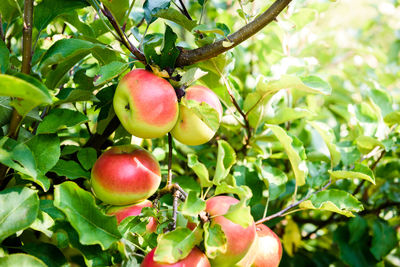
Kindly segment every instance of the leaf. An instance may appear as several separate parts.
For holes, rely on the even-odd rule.
[[[16,17],[20,15],[22,17],[23,4],[23,0],[3,0],[1,1],[0,2],[0,12],[2,15],[2,21],[7,23],[7,25],[10,25]]]
[[[400,124],[400,113],[399,111],[396,111],[392,112],[388,114],[384,117],[384,122],[388,124],[390,126],[394,125],[395,124]]]
[[[256,165],[254,165],[258,168],[260,175],[261,173],[261,179],[263,180],[267,187],[269,192],[269,196],[268,196],[270,200],[274,200],[278,198],[281,194],[285,192],[286,188],[286,184],[288,180],[288,179],[285,173],[281,170],[277,168],[270,166],[263,166],[261,161]]]
[[[227,177],[229,173],[231,168],[236,161],[236,154],[232,147],[229,144],[229,143],[223,140],[218,140],[218,152],[217,159],[216,168],[213,180],[214,185],[215,184],[219,184]]]
[[[86,147],[88,148],[83,148],[77,153],[77,157],[82,166],[87,170],[91,169],[97,159],[97,153],[95,149],[90,147]]]
[[[181,209],[182,214],[189,216],[196,216],[202,211],[205,209],[206,205],[204,200],[200,199],[195,191],[190,191],[188,194],[188,196],[182,206],[182,211]]]
[[[234,185],[230,185],[224,182],[220,183],[222,184],[217,185],[216,189],[214,194],[217,195],[229,193],[230,194],[236,194],[239,198],[240,200],[245,201],[249,200],[252,196],[253,195],[252,191],[248,186],[244,185],[238,186]]]
[[[398,241],[396,237],[396,230],[392,227],[387,224],[387,222],[378,219],[373,221],[373,224],[372,228],[373,232],[372,237],[372,245],[370,249],[371,252],[378,261],[379,261],[398,245]]]
[[[4,74],[0,74],[0,88],[3,88],[0,92],[0,96],[6,96],[18,98],[18,100],[13,101],[12,104],[17,110],[20,115],[24,116],[31,110],[37,106],[41,104],[51,104],[52,102],[51,98],[48,92],[41,87],[37,85],[38,81],[31,77],[28,82],[24,80],[24,79]]]
[[[321,122],[313,121],[309,122],[309,123],[321,136],[327,146],[330,153],[331,162],[331,166],[332,168],[336,166],[340,162],[341,156],[340,152],[335,144],[336,139],[332,129],[326,124],[325,124]]]
[[[36,191],[30,189],[26,187],[11,187],[13,188],[8,188],[0,192],[0,243],[7,237],[17,232],[25,229],[29,227],[35,220],[38,214],[39,208],[39,198]]]
[[[220,26],[221,27],[215,26],[211,26],[206,24],[202,24],[197,26],[192,29],[192,33],[206,33],[204,34],[210,33],[214,33],[218,34],[222,36],[226,36],[229,34],[229,30],[226,31],[227,27],[226,29]]]
[[[158,11],[169,8],[171,0],[146,0],[143,5],[145,19],[148,24],[150,24],[156,20],[155,14],[156,15]]]
[[[67,261],[65,257],[58,247],[48,243],[42,242],[38,245],[34,243],[27,243],[22,246],[22,250],[27,253],[31,254],[31,255],[36,257],[43,261],[48,266],[68,266]]]
[[[53,19],[62,14],[64,14],[76,9],[79,9],[88,6],[87,2],[83,0],[70,0],[66,1],[62,0],[43,0],[34,8],[33,25],[37,28],[39,32],[43,30]]]
[[[177,227],[176,229],[168,233],[159,235],[158,239],[158,244],[154,254],[154,260],[160,262],[172,264],[186,257],[190,252],[196,244],[197,241],[193,231],[187,228]]]
[[[8,69],[9,63],[10,53],[6,45],[2,39],[0,37],[0,73],[1,73],[5,74]]]
[[[305,161],[306,157],[305,152],[303,145],[300,140],[293,136],[289,136],[280,126],[275,125],[267,124],[267,127],[270,128],[279,141],[283,147],[288,157],[294,172],[295,177],[297,186],[305,185],[305,179],[308,173],[308,169]]]
[[[18,266],[37,267],[47,267],[47,266],[44,262],[37,258],[33,256],[21,253],[16,253],[14,254],[7,255],[4,257],[0,258],[0,266]]]
[[[60,141],[59,137],[55,134],[38,134],[31,139],[27,142],[27,146],[29,147],[32,152],[35,159],[37,170],[44,175],[48,171],[55,166],[59,159],[60,155]]]
[[[384,149],[385,147],[381,142],[374,138],[369,136],[364,136],[360,135],[362,136],[357,137],[356,141],[357,145],[359,151],[364,154],[368,154],[370,152],[376,147],[380,147]]]
[[[187,107],[187,108],[198,116],[211,130],[215,132],[218,130],[220,123],[221,118],[217,110],[215,110],[212,106],[205,102],[203,102],[199,103],[199,102],[195,100],[181,99],[180,105]]]
[[[190,20],[180,12],[177,10],[173,8],[170,8],[166,9],[161,9],[157,11],[154,16],[168,20],[173,22],[181,26],[187,30],[190,31],[197,25],[196,21],[192,20]]]
[[[68,109],[52,109],[48,114],[38,126],[37,133],[55,133],[59,130],[65,127],[69,127],[86,122],[89,120],[85,115],[79,112]]]
[[[254,220],[251,214],[251,210],[249,206],[246,206],[245,201],[242,200],[238,203],[230,206],[226,214],[222,215],[226,218],[236,224],[240,224],[243,228],[247,228],[248,227],[254,223]]]
[[[375,185],[375,177],[373,171],[367,166],[359,163],[355,163],[355,168],[351,171],[328,171],[330,174],[332,179],[362,179],[370,182]]]
[[[364,209],[363,208],[362,204],[353,196],[347,192],[335,189],[332,189],[319,192],[311,196],[310,199],[303,202],[299,205],[300,208],[305,209],[317,209],[330,211],[338,213],[344,215],[348,217],[354,217],[353,212],[358,212]]]
[[[351,238],[350,237],[349,243],[355,243],[359,242],[361,238],[365,235],[368,229],[368,224],[366,220],[362,217],[361,216],[357,216],[355,217],[350,219],[349,222],[348,227],[349,225],[349,230]]]
[[[283,246],[289,256],[293,257],[294,254],[297,249],[301,244],[301,242],[302,244],[300,231],[298,225],[290,218],[287,219],[287,224],[285,225],[285,229],[284,234],[282,240]]]
[[[53,225],[54,227],[54,221],[51,216],[46,213],[42,211],[39,211],[38,215],[34,222],[30,225],[30,228],[39,231],[43,233],[48,237],[51,238],[53,234],[52,230],[50,229]]]
[[[199,162],[196,154],[188,154],[187,157],[188,161],[188,165],[195,173],[198,177],[200,181],[200,184],[202,188],[212,186],[213,184],[209,179],[209,174],[208,170],[205,165]]]
[[[282,107],[284,108],[279,108],[277,112],[274,114],[268,114],[268,117],[264,116],[263,121],[264,121],[269,124],[280,124],[284,123],[288,121],[291,121],[299,119],[313,115],[313,113],[306,109],[298,108],[294,108]]]
[[[65,160],[60,159],[57,163],[51,170],[51,171],[56,173],[59,176],[64,176],[70,179],[85,178],[89,179],[90,177],[90,173],[86,171],[76,162],[72,160],[67,161]]]
[[[112,62],[108,64],[101,67],[97,76],[96,75],[97,78],[94,83],[94,86],[98,86],[103,84],[111,80],[116,77],[117,77],[126,70],[129,66],[129,64],[123,62],[117,61],[112,61]],[[107,1],[109,0],[104,0]]]
[[[115,242],[119,240],[121,236],[117,228],[116,218],[105,215],[96,205],[94,197],[88,192],[82,189],[76,184],[72,182],[66,182],[55,186],[54,201],[54,205],[58,208],[63,211],[71,224],[78,233],[80,242],[85,245],[99,244],[103,249],[107,249]]]
[[[2,137],[0,140],[0,162],[5,165],[17,171],[25,174],[35,179],[37,176],[35,159],[32,153],[26,145],[22,143],[18,143],[18,142],[10,138],[6,137]]]
[[[126,14],[128,9],[129,9],[129,0],[101,0],[101,1],[111,12],[121,27],[125,20],[125,16],[130,14]]]
[[[187,70],[185,72],[182,76],[180,82],[180,84],[184,85],[189,86],[196,81],[208,73],[203,71],[199,68],[195,67]]]
[[[203,227],[204,227],[204,240],[205,252],[208,258],[213,259],[219,254],[224,254],[227,250],[227,241],[226,236],[221,227],[219,224],[216,224],[210,225],[210,222],[206,222]]]
[[[69,103],[85,101],[89,101],[98,102],[99,100],[90,90],[86,90],[71,88],[64,88],[55,96],[60,99],[54,103],[55,106],[59,106],[61,104],[65,103]]]

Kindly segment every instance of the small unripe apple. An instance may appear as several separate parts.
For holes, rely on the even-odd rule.
[[[210,264],[208,259],[204,253],[196,247],[194,247],[187,257],[177,262],[172,264],[166,263],[161,263],[154,261],[154,256],[155,248],[149,253],[146,255],[141,265],[141,267],[210,267]]]
[[[242,227],[241,225],[237,224],[226,218],[223,215],[227,213],[231,205],[237,204],[240,201],[230,196],[216,196],[206,200],[206,210],[211,217],[211,225],[219,224],[225,234],[227,242],[227,249],[225,253],[219,253],[214,259],[210,259],[213,266],[224,267],[229,267],[234,266],[244,257],[251,247],[256,237],[256,229],[254,223],[246,228]]]
[[[140,147],[135,145],[122,145],[113,147],[104,152],[97,160],[92,168],[91,179],[92,190],[97,197],[104,202],[113,205],[125,205],[132,204],[143,201],[153,194],[159,187],[161,180],[161,176],[160,167],[157,161],[151,153]]]
[[[179,113],[177,96],[173,87],[167,81],[144,69],[135,69],[124,76],[121,80],[116,89],[113,101],[114,110],[121,123],[126,130],[133,135],[142,138],[155,138],[162,137],[172,129],[176,123]]]
[[[282,256],[282,247],[281,242],[278,236],[269,228],[265,225],[261,224],[256,226],[257,233],[258,237],[258,249],[256,254],[256,258],[252,266],[253,267],[278,267]]]
[[[215,135],[215,131],[208,126],[195,112],[184,105],[180,103],[179,108],[179,117],[177,122],[175,126],[171,132],[172,136],[180,142],[187,145],[198,145],[203,144],[207,142]],[[213,91],[206,87],[197,85],[196,86],[192,86],[186,89],[186,93],[183,99],[196,101],[199,103],[205,102],[218,112],[219,118],[219,122],[221,121],[223,110],[220,102],[217,95]]]
[[[144,207],[152,207],[152,202],[148,200],[132,205],[124,206],[113,206],[107,210],[107,214],[111,215],[115,215],[117,220],[118,224],[124,219],[130,216],[135,216],[140,215],[141,212]],[[147,231],[150,233],[154,232],[156,230],[157,226],[156,220],[152,217],[149,217],[149,222],[146,226]]]

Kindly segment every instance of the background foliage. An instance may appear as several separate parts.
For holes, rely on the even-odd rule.
[[[182,79],[169,80],[177,87],[195,82],[206,85],[218,94],[224,107],[223,121],[214,139],[206,144],[192,148],[174,141],[172,170],[174,179],[189,195],[179,208],[177,225],[184,226],[188,220],[194,220],[203,208],[205,196],[223,193],[234,194],[248,204],[255,221],[263,219],[281,238],[284,250],[281,266],[400,266],[399,238],[400,170],[399,128],[400,116],[400,39],[399,2],[394,0],[340,1],[309,0],[293,1],[277,19],[248,40],[225,53],[211,59],[175,69],[180,52],[226,38],[226,46],[230,45],[228,34],[236,31],[270,6],[274,1],[184,1],[192,20],[179,11],[179,1],[34,0],[32,41],[33,47],[31,70],[23,74],[22,44],[24,0],[2,0],[0,4],[1,23],[0,60],[0,160],[2,167],[0,202],[0,265],[15,264],[21,266],[61,266],[73,263],[81,266],[133,265],[141,261],[144,254],[154,247],[170,221],[172,210],[172,198],[167,194],[160,199],[161,213],[147,207],[141,216],[126,221],[118,227],[115,218],[104,214],[105,205],[96,200],[90,192],[90,170],[101,151],[112,145],[136,143],[151,151],[161,164],[163,176],[167,176],[168,138],[142,140],[131,136],[119,124],[112,107],[112,97],[119,79],[132,68],[145,66],[126,49],[130,42],[142,51],[153,69]],[[196,242],[193,236],[189,245],[180,242],[193,232],[179,227],[173,234],[159,239],[170,247],[182,246],[189,252]],[[18,135],[10,135],[14,108],[24,117]],[[157,233],[145,234],[146,217],[156,215],[159,222]],[[239,210],[239,215],[232,213],[228,218],[246,224],[246,211]],[[114,29],[116,24],[126,33],[127,38]],[[100,10],[102,4],[108,8],[108,13]],[[168,250],[161,256],[172,257]],[[236,99],[240,112],[231,100]]]

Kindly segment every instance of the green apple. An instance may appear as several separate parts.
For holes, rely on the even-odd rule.
[[[155,138],[162,137],[172,129],[176,123],[178,118],[179,109],[177,97],[174,88],[167,81],[144,69],[135,69],[124,76],[121,80],[116,89],[113,101],[114,110],[121,123],[126,130],[133,135],[142,138]]]
[[[222,107],[217,95],[213,91],[208,88],[203,86],[195,85],[186,89],[186,93],[179,107],[179,117],[177,122],[171,133],[174,138],[180,142],[187,145],[200,145],[206,143],[214,136],[217,129],[211,129],[201,118],[197,113],[185,105],[185,101],[192,100],[201,103],[206,103],[218,112],[218,124],[220,123],[223,111]]]

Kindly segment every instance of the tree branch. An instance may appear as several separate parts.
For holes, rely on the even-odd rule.
[[[190,50],[182,49],[181,53],[178,58],[176,62],[176,66],[179,67],[191,65],[197,62],[209,59],[215,57],[224,52],[233,48],[249,38],[259,31],[275,19],[283,9],[287,7],[292,0],[277,0],[267,10],[251,22],[240,29],[236,32],[228,36],[227,39],[231,42],[231,46],[224,46],[224,42],[226,42],[226,39],[221,40],[213,43],[196,49]]]
[[[120,122],[117,116],[115,115],[111,120],[101,135],[97,133],[91,136],[85,145],[85,147],[91,147],[95,149],[99,153],[101,149],[101,148],[110,135],[117,129],[120,124]]]
[[[168,187],[172,182],[172,138],[171,133],[168,133],[168,168],[167,185]]]
[[[189,20],[193,20],[189,13],[188,12],[186,7],[182,0],[179,0],[180,4],[182,8],[182,14],[186,16]]]

